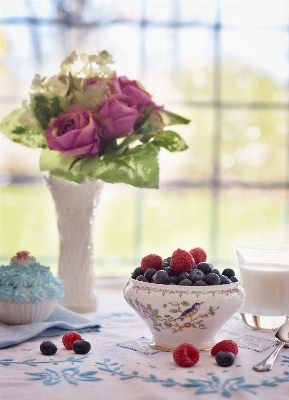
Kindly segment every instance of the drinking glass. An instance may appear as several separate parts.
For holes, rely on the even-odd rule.
[[[240,270],[241,280],[245,293],[245,301],[240,311],[242,317],[245,323],[252,328],[257,329],[277,329],[287,318],[289,314],[289,243],[248,242],[246,243],[238,243],[234,246],[238,259]]]

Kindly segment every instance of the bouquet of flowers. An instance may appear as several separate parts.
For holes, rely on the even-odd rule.
[[[125,183],[138,187],[157,188],[159,183],[159,173],[158,154],[161,147],[171,152],[186,150],[187,146],[183,139],[174,131],[164,130],[165,126],[177,124],[187,124],[189,120],[167,111],[161,106],[156,105],[149,94],[140,83],[123,76],[119,77],[107,66],[113,63],[112,56],[103,50],[96,55],[81,54],[80,60],[74,52],[61,63],[61,69],[58,74],[49,78],[42,78],[36,74],[31,86],[30,103],[23,101],[22,108],[14,111],[0,122],[0,130],[15,142],[34,148],[42,148],[40,159],[40,171],[49,171],[51,175],[79,183],[83,182],[86,177],[112,183]]]

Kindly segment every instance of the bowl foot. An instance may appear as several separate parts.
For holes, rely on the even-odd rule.
[[[150,343],[149,343],[151,347],[156,349],[159,350],[171,352],[175,350],[175,348],[173,347],[168,347],[155,344],[152,340]],[[206,347],[197,349],[200,351],[208,351],[212,349],[212,345],[211,347]]]

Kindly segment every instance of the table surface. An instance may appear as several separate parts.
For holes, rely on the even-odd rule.
[[[193,368],[181,368],[174,363],[172,353],[155,350],[149,347],[150,332],[142,320],[128,305],[123,298],[122,291],[126,278],[97,278],[98,306],[96,312],[85,315],[97,321],[102,327],[100,332],[85,332],[82,337],[91,342],[92,348],[88,354],[81,356],[64,348],[61,341],[61,336],[50,338],[58,347],[58,352],[52,357],[40,354],[39,345],[45,338],[32,339],[16,346],[0,349],[0,399],[37,399],[41,400],[52,399],[116,399],[169,399],[210,398],[255,399],[260,398],[288,399],[289,387],[289,349],[282,349],[271,372],[255,372],[251,366],[261,361],[273,350],[276,345],[273,332],[257,331],[246,327],[238,314],[232,317],[218,333],[216,340],[231,339],[236,340],[239,346],[239,352],[233,365],[227,368],[218,366],[209,351],[201,352],[199,361]]]

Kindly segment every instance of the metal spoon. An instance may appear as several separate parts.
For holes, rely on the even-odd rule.
[[[289,347],[289,320],[287,320],[278,330],[275,334],[275,340],[280,343],[276,349],[266,358],[261,362],[253,367],[254,370],[260,372],[268,371],[272,369],[273,365],[278,354],[281,349],[285,346],[285,347]]]

